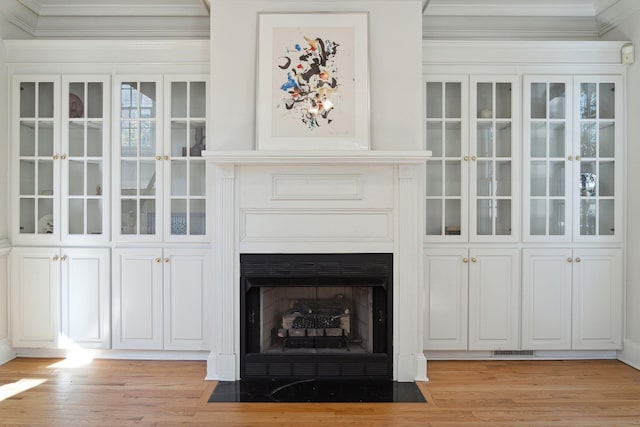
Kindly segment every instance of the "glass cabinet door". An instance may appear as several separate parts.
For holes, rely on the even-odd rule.
[[[58,240],[60,235],[58,213],[58,180],[60,164],[59,113],[59,79],[48,77],[39,78],[15,77],[13,85],[14,105],[18,107],[13,111],[14,123],[14,140],[17,144],[16,173],[15,182],[18,201],[13,208],[14,222],[18,230],[12,230],[16,239],[36,237]]]
[[[517,202],[514,187],[517,183],[517,170],[512,160],[518,157],[516,151],[517,125],[518,87],[516,78],[509,77],[502,79],[471,79],[471,122],[470,193],[472,198],[470,202],[470,241],[513,241],[517,236]]]
[[[622,213],[615,196],[621,197],[620,187],[622,180],[621,165],[617,160],[621,153],[621,137],[623,130],[618,124],[622,109],[622,96],[616,96],[616,89],[621,87],[621,77],[581,77],[574,82],[577,106],[574,136],[574,218],[574,240],[618,240],[620,236],[619,228],[622,220]]]
[[[524,128],[524,205],[523,225],[525,240],[532,241],[569,241],[571,237],[570,217],[571,213],[571,126],[569,120],[572,116],[571,111],[571,78],[563,77],[525,77]]]
[[[193,76],[193,78],[182,78],[178,80],[166,80],[165,87],[168,107],[165,111],[165,122],[169,126],[165,135],[165,153],[170,153],[165,158],[165,212],[167,212],[168,223],[165,228],[165,236],[172,240],[205,238],[206,230],[206,185],[205,162],[201,155],[206,146],[207,89],[205,76]]]
[[[119,186],[116,207],[118,218],[115,233],[123,240],[139,240],[152,241],[161,239],[161,208],[157,189],[162,181],[161,129],[162,109],[162,87],[160,78],[138,79],[120,79],[116,83],[119,120],[118,151],[117,170]]]
[[[72,240],[77,237],[90,236],[104,239],[108,238],[105,210],[108,199],[104,194],[109,194],[108,181],[108,141],[109,109],[108,102],[109,78],[105,76],[97,78],[92,76],[90,80],[76,77],[63,77],[63,148],[61,156],[63,163],[63,191],[62,216],[64,220],[63,228],[66,240]]]
[[[432,152],[432,157],[427,161],[426,168],[427,175],[426,184],[426,234],[428,240],[464,240],[468,239],[467,222],[467,200],[463,196],[467,190],[468,169],[466,112],[467,100],[467,79],[451,79],[429,76],[425,85],[425,115],[426,149]]]

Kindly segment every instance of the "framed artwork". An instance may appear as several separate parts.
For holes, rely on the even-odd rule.
[[[257,149],[263,150],[369,150],[369,102],[368,15],[364,13],[321,13],[293,14],[259,14],[257,84]]]

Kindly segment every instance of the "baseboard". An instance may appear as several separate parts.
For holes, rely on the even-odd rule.
[[[513,352],[513,354],[508,354],[511,352],[504,352],[496,353],[489,351],[457,351],[429,350],[424,352],[427,360],[564,360],[597,359],[617,359],[618,357],[616,350],[606,351],[534,351],[533,354],[522,354],[522,352]]]
[[[131,360],[158,360],[177,361],[182,360],[205,361],[210,352],[206,351],[155,351],[121,350],[97,350],[83,349],[82,352],[93,358],[98,359]],[[73,350],[59,349],[15,348],[16,357],[51,358],[67,358]]]
[[[9,340],[0,340],[0,365],[4,364],[9,361],[16,357],[16,353],[10,345]]]
[[[640,370],[640,343],[628,339],[624,339],[624,345],[623,350],[618,353],[618,359],[624,363],[636,369]]]

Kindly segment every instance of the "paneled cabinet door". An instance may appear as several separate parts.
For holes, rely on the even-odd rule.
[[[58,334],[60,327],[60,254],[59,248],[13,248],[11,256],[12,260],[11,279],[12,311],[12,331],[13,347],[26,347],[55,348],[58,344]]]
[[[572,269],[574,262],[571,249],[523,249],[522,313],[522,348],[526,350],[567,350],[571,348],[571,325]]]
[[[208,268],[211,264],[207,250],[189,249],[164,249],[164,348],[174,350],[207,350],[209,324],[207,307],[207,290]]]
[[[572,349],[594,350],[601,349],[622,349],[623,281],[622,251],[618,249],[594,249],[582,250],[574,249],[573,275],[574,273],[572,324],[573,330]]]
[[[114,249],[113,264],[112,312],[113,332],[113,349],[163,349],[163,287],[162,276],[163,272],[162,249],[139,249]]]
[[[467,350],[467,341],[469,261],[467,249],[442,249],[440,250],[425,250],[425,268],[426,292],[424,339],[425,350]]]
[[[469,263],[469,350],[517,350],[519,345],[520,317],[520,258],[518,249],[471,249]]]
[[[110,336],[110,272],[109,249],[103,248],[62,248],[60,260],[62,282],[61,287],[61,329],[60,346],[70,348],[78,346],[85,348],[109,348],[111,343]]]

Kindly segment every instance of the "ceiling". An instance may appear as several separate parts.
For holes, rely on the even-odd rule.
[[[640,1],[636,0],[423,0],[423,38],[502,37],[526,39],[531,38],[592,39],[598,37],[613,27],[632,12],[640,10]],[[27,38],[105,38],[109,37],[178,38],[209,38],[209,0],[0,0],[0,11]],[[343,0],[325,0],[324,3],[338,2]]]

